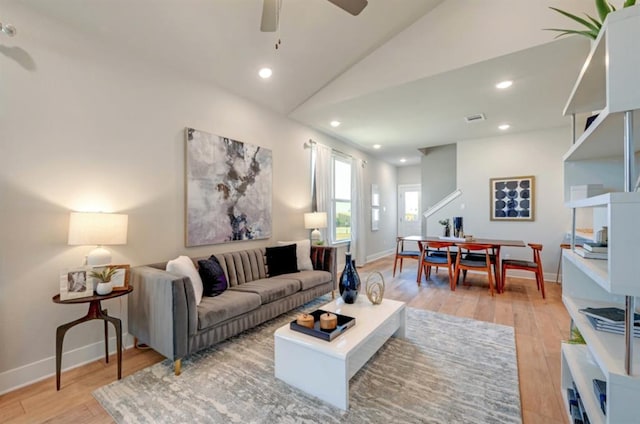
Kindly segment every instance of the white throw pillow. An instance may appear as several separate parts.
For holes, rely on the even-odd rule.
[[[297,266],[299,271],[308,270],[313,270],[313,265],[310,256],[310,251],[311,245],[309,239],[302,239],[304,240],[292,241],[279,241],[276,243],[280,246],[296,244],[296,252]]]
[[[192,260],[187,256],[179,256],[178,258],[169,261],[166,266],[166,271],[181,276],[189,277],[193,286],[195,295],[196,305],[200,304],[203,294],[203,284],[200,276]]]

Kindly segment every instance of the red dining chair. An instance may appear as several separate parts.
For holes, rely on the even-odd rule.
[[[486,272],[488,280],[491,296],[494,296],[494,287],[491,266],[491,253],[492,245],[486,244],[477,244],[457,243],[456,245],[459,250],[456,259],[454,277],[451,283],[451,290],[455,291],[461,269],[464,272],[469,270]],[[477,252],[477,256],[472,259],[466,259],[466,255],[471,252]],[[463,285],[465,282],[466,274],[463,278]]]
[[[424,270],[426,280],[430,278],[431,267],[443,267],[447,266],[449,283],[451,285],[453,270],[453,261],[455,258],[455,253],[450,252],[450,248],[454,244],[450,242],[436,242],[432,241],[425,244],[420,257],[417,281],[419,286],[421,283],[422,275]]]
[[[421,250],[404,250],[404,238],[399,236],[397,239],[396,252],[395,256],[393,274],[394,278],[396,273],[396,267],[399,260],[400,262],[400,272],[402,272],[403,260],[406,259],[412,259],[419,260],[421,256]]]
[[[533,250],[533,261],[519,260],[513,260],[511,259],[502,261],[502,271],[503,291],[506,284],[506,269],[516,269],[534,272],[535,274],[538,291],[541,291],[543,299],[545,299],[544,277],[541,260],[540,253],[543,247],[541,244],[529,243],[528,246]]]

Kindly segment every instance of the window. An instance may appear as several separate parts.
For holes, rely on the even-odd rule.
[[[404,220],[407,222],[415,222],[419,221],[419,201],[419,191],[406,191],[404,198]]]
[[[332,157],[332,219],[330,225],[333,236],[333,242],[349,241],[351,237],[351,159],[335,154]]]

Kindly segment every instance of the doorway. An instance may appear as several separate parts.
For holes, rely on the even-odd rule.
[[[421,205],[421,185],[417,184],[398,185],[398,236],[421,235],[421,223],[422,215],[420,211]],[[404,250],[418,250],[417,243],[405,243]]]

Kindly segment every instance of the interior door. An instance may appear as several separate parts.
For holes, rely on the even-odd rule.
[[[398,236],[421,235],[421,223],[422,215],[420,211],[421,203],[421,185],[398,185]],[[404,250],[418,250],[417,244],[405,243]]]

